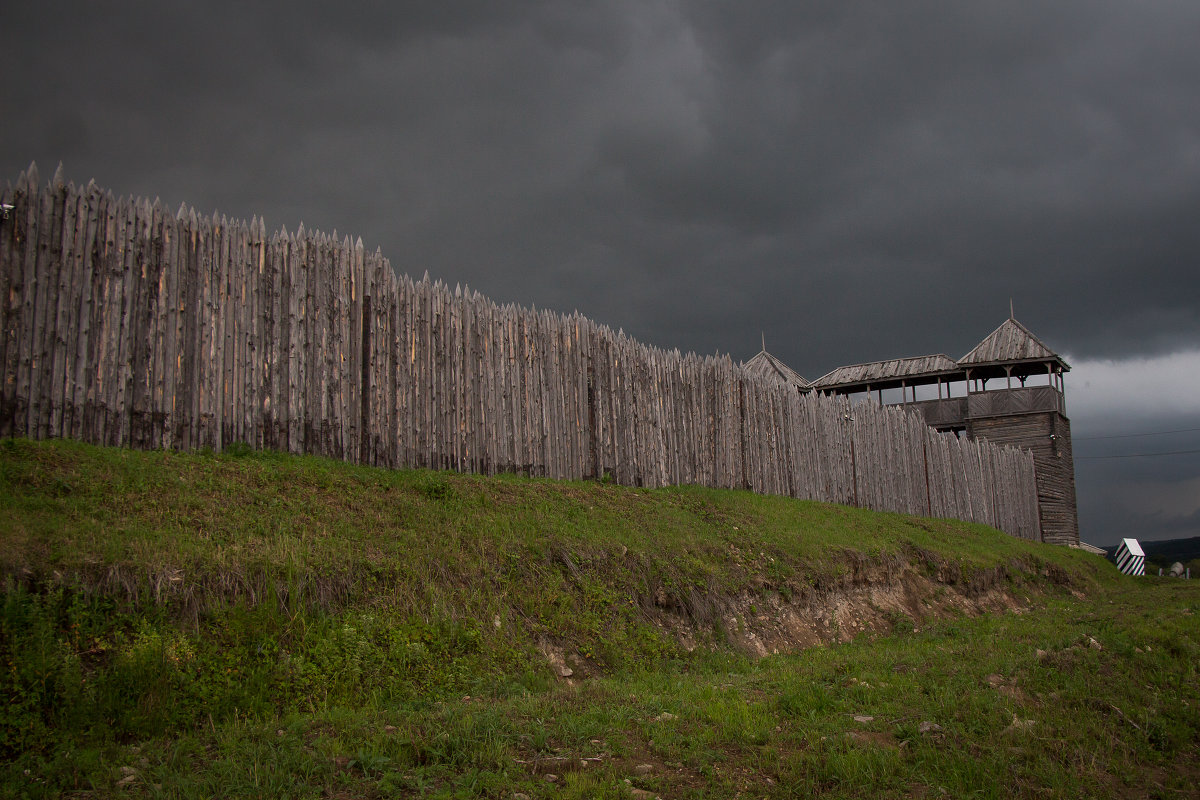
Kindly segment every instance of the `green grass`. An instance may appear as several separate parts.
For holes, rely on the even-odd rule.
[[[665,797],[1194,797],[1200,769],[1199,583],[1122,577],[1107,563],[1079,552],[1022,542],[979,526],[708,489],[637,490],[610,485],[358,468],[325,460],[238,451],[236,455],[142,453],[59,442],[0,441],[0,764],[0,796],[301,797],[628,797],[634,787]],[[962,598],[993,590],[1019,602],[1014,611],[975,617],[949,610],[916,623],[893,609],[855,638],[834,630],[822,646],[764,658],[751,658],[727,623],[730,610],[768,607],[851,600],[863,585],[890,575],[915,574]],[[545,654],[565,655],[575,674],[564,681]],[[676,634],[686,628],[697,647],[685,648]]]
[[[239,598],[254,601],[273,587],[294,602],[331,607],[364,599],[415,609],[438,605],[473,614],[492,597],[464,596],[462,589],[506,571],[544,580],[545,566],[627,579],[655,577],[669,583],[668,589],[712,587],[734,593],[755,584],[804,586],[837,578],[854,563],[922,552],[961,574],[1022,559],[1094,571],[1093,562],[1068,551],[1033,546],[979,525],[916,518],[733,491],[683,487],[650,491],[605,484],[361,468],[324,459],[253,453],[218,456],[96,448],[72,442],[0,441],[0,510],[9,533],[0,547],[0,565],[11,572],[72,576],[136,598],[151,587],[157,598],[200,605]],[[449,596],[429,596],[449,586]]]

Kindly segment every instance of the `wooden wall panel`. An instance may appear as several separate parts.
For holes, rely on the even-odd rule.
[[[634,487],[692,483],[990,523],[1014,534],[1039,539],[1039,522],[1053,525],[1056,541],[1069,539],[1074,492],[1066,418],[1030,422],[1026,437],[1049,439],[1040,426],[1053,426],[1059,452],[1036,446],[1033,453],[933,432],[911,411],[794,392],[747,375],[726,356],[699,356],[649,347],[582,316],[496,305],[470,289],[396,275],[380,252],[365,254],[362,241],[304,230],[266,235],[264,223],[200,217],[185,207],[173,216],[154,205],[55,180],[41,188],[33,168],[0,196],[15,207],[0,229],[0,370],[0,434],[24,436],[69,436],[93,442],[147,448],[224,448],[235,442],[391,467],[426,467],[492,474],[503,471],[565,479],[610,477]],[[1036,473],[1055,477],[1053,488],[1037,483]]]

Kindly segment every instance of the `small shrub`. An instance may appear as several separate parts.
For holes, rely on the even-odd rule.
[[[454,487],[450,483],[440,476],[434,475],[428,475],[418,485],[418,490],[423,496],[432,501],[443,502],[452,499],[455,495]]]
[[[358,769],[366,776],[370,777],[384,772],[392,764],[392,759],[387,756],[360,749],[349,762],[348,766],[352,769]]]
[[[239,441],[233,442],[226,446],[224,450],[224,455],[231,458],[245,458],[253,455],[255,451],[249,443]]]
[[[834,705],[834,701],[826,687],[821,684],[809,684],[782,693],[777,700],[777,705],[780,711],[788,716],[808,718],[823,715],[830,711]]]

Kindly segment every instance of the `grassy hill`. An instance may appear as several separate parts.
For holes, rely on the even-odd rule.
[[[0,796],[343,797],[675,797],[1194,796],[1200,763],[1198,583],[1121,577],[1110,564],[1077,551],[1022,542],[984,527],[734,492],[686,487],[648,491],[610,485],[380,470],[237,448],[220,456],[94,448],[74,443],[5,440],[0,443],[0,563],[5,582],[0,628]]]

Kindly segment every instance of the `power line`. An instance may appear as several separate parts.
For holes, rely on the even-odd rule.
[[[1191,450],[1172,451],[1152,453],[1144,453],[1109,455],[1075,456],[1075,460],[1096,459],[1107,459],[1136,458],[1193,454],[1200,453],[1200,449],[1193,449]]]
[[[1092,440],[1097,440],[1140,437],[1162,435],[1200,431],[1200,428],[1189,428],[1185,429],[1181,429],[1165,431],[1100,436],[1074,437],[1075,441]]]

